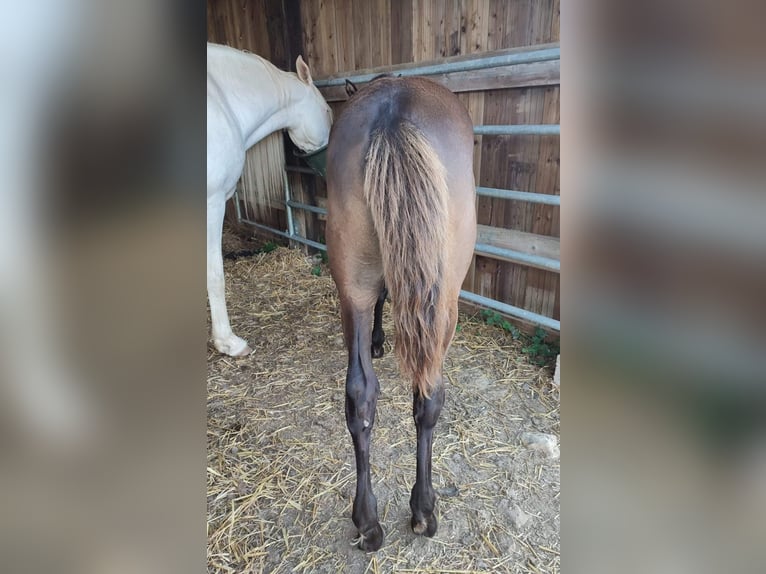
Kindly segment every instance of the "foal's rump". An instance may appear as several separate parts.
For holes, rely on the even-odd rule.
[[[472,164],[473,143],[471,122],[457,98],[442,86],[420,78],[396,78],[386,77],[372,82],[353,97],[333,128],[328,153],[328,198],[332,212],[339,202],[363,205],[365,213],[357,215],[371,219],[386,286],[389,290],[396,333],[396,351],[402,371],[420,393],[428,397],[440,373],[444,355],[452,336],[457,294],[468,264],[463,245],[473,246],[472,235],[475,231]],[[347,242],[342,247],[342,257],[353,256],[354,245]]]

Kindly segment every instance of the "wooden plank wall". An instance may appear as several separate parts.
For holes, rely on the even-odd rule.
[[[560,0],[372,0],[358,3],[352,0],[250,1],[208,0],[208,39],[247,49],[267,57],[296,57],[295,50],[300,49],[316,78],[359,69],[433,60],[440,58],[559,41]],[[559,195],[559,139],[554,136],[475,136],[475,172],[477,185]],[[559,319],[559,274],[480,256],[476,257],[464,287],[470,291]],[[476,124],[559,123],[559,86],[537,86],[458,93]],[[477,201],[478,224],[559,238],[559,207],[481,197]],[[290,183],[297,199],[322,206],[326,191],[320,178],[290,174]],[[303,232],[313,239],[323,239],[324,221],[309,214],[298,220]],[[334,102],[330,104],[338,114],[344,102]],[[274,61],[284,69],[292,69],[292,64]],[[291,30],[290,39],[279,35]],[[294,37],[300,29],[300,44]]]

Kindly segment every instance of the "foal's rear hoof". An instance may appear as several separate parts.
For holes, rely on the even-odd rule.
[[[411,519],[411,525],[413,532],[417,535],[424,535],[427,537],[433,537],[437,531],[438,525],[438,521],[434,513],[425,518],[417,519],[414,515]]]
[[[361,550],[369,552],[378,550],[382,545],[384,537],[382,527],[378,524],[367,532],[363,534],[359,532],[359,537],[354,542]]]
[[[382,344],[378,346],[378,345],[373,344],[371,347],[371,352],[372,358],[379,358],[383,357],[384,353],[384,349]]]

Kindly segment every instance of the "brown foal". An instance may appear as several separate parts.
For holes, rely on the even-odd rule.
[[[352,518],[359,533],[358,546],[365,550],[377,550],[382,545],[383,532],[378,520],[377,503],[371,487],[369,452],[379,387],[371,358],[383,355],[382,309],[387,293],[390,297],[396,333],[395,347],[402,373],[412,381],[414,419],[417,430],[417,478],[410,497],[412,531],[432,537],[437,529],[431,471],[432,434],[445,399],[442,363],[455,331],[459,291],[472,257],[476,231],[472,121],[456,96],[440,85],[422,78],[380,77],[355,93],[333,126],[327,153],[328,217],[326,235],[332,275],[339,293],[343,330],[348,353],[345,412],[355,451],[357,482]]]

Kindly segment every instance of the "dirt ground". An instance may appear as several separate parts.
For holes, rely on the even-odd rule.
[[[208,572],[351,572],[559,572],[559,460],[525,447],[520,437],[526,430],[559,435],[558,390],[552,386],[550,370],[533,365],[521,351],[521,344],[501,329],[484,324],[477,316],[461,312],[458,330],[444,367],[448,383],[446,403],[435,432],[433,462],[439,529],[432,540],[414,535],[410,528],[409,494],[415,475],[415,430],[411,415],[410,385],[400,377],[390,344],[393,339],[387,304],[384,322],[387,338],[385,356],[374,363],[382,387],[371,452],[372,482],[386,539],[381,550],[367,554],[350,545],[356,534],[350,515],[355,482],[354,454],[344,418],[345,349],[342,341],[335,288],[326,266],[296,250],[281,249],[226,261],[227,299],[233,329],[250,343],[256,352],[243,360],[221,356],[209,344],[208,363]],[[230,236],[224,241],[224,251],[238,251]]]

